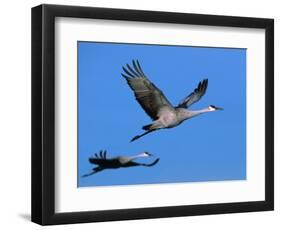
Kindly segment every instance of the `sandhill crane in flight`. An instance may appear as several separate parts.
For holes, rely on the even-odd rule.
[[[86,177],[92,175],[105,169],[110,169],[125,168],[129,167],[140,166],[151,167],[158,163],[159,159],[158,157],[154,162],[148,164],[146,163],[140,163],[133,161],[140,158],[145,158],[150,157],[153,155],[148,152],[143,152],[136,155],[130,156],[119,156],[111,158],[107,158],[107,151],[102,151],[102,149],[99,153],[99,156],[96,152],[94,156],[89,158],[89,162],[98,166],[94,168],[93,167],[92,172],[91,172],[82,176],[82,177]]]
[[[124,73],[120,73],[126,80],[131,89],[134,91],[135,97],[138,102],[146,113],[154,122],[141,128],[146,131],[143,134],[135,136],[131,141],[131,142],[136,140],[141,137],[150,133],[157,130],[162,129],[172,128],[179,125],[184,121],[191,118],[201,114],[223,109],[212,105],[200,110],[193,111],[188,109],[191,105],[199,101],[205,93],[207,89],[208,83],[208,79],[205,79],[199,83],[196,89],[190,94],[181,101],[177,106],[173,106],[168,100],[160,89],[155,86],[147,77],[144,73],[138,61],[132,60],[132,67],[127,64],[126,67],[122,67]]]

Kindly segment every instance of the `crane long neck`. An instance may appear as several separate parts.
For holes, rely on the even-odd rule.
[[[133,160],[138,158],[145,157],[144,153],[141,153],[127,157],[130,159],[128,160]]]
[[[185,110],[184,117],[186,119],[193,118],[191,117],[197,116],[204,113],[210,112],[213,111],[209,109],[209,107],[205,108],[198,110],[193,111],[195,110]]]

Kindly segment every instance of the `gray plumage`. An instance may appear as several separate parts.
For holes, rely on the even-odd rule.
[[[150,157],[153,155],[147,152],[143,152],[136,155],[130,156],[118,156],[110,158],[107,157],[107,153],[106,149],[105,151],[100,150],[99,154],[95,152],[94,156],[93,156],[89,158],[89,162],[92,164],[97,165],[97,167],[93,168],[91,172],[84,175],[81,177],[87,177],[103,170],[108,169],[128,168],[129,167],[140,166],[151,167],[158,163],[159,159],[159,158],[155,159],[152,163],[140,163],[133,161],[140,158],[145,158]]]
[[[197,88],[190,94],[181,101],[178,105],[174,107],[165,96],[163,92],[152,83],[147,77],[141,67],[138,60],[132,60],[132,67],[127,64],[126,67],[122,67],[124,73],[120,73],[126,80],[128,84],[133,91],[136,99],[143,109],[147,114],[153,121],[153,123],[148,125],[143,126],[143,129],[147,131],[142,134],[136,136],[130,141],[133,141],[151,132],[161,129],[172,128],[179,125],[185,120],[189,119],[200,114],[217,110],[223,109],[212,105],[204,109],[195,111],[193,111],[188,109],[190,106],[199,101],[206,92],[208,85],[208,79],[205,79],[198,84]]]

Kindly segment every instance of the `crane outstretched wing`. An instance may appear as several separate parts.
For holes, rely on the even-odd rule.
[[[126,67],[122,66],[124,73],[120,73],[126,80],[131,89],[134,91],[135,97],[136,99],[147,114],[154,120],[158,119],[157,115],[160,109],[166,106],[172,109],[174,109],[170,102],[167,99],[161,90],[156,87],[147,77],[144,73],[138,61],[132,60],[133,67],[127,64]]]
[[[98,165],[106,162],[110,160],[111,159],[107,159],[106,156],[107,152],[105,149],[103,152],[101,149],[98,155],[96,152],[94,157],[90,157],[89,160],[90,163],[94,164],[98,164]]]
[[[177,108],[187,108],[191,106],[193,104],[200,100],[205,93],[207,89],[208,83],[208,79],[204,79],[203,81],[199,82],[199,83],[196,89],[190,94],[186,97],[178,104]]]

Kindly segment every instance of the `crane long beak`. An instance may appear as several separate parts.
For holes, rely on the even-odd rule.
[[[221,107],[216,107],[216,110],[225,110]]]

